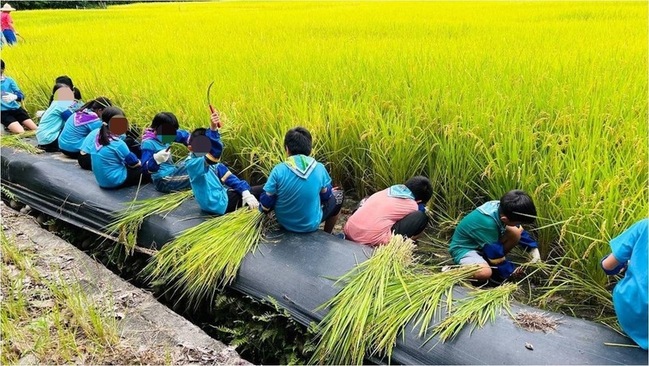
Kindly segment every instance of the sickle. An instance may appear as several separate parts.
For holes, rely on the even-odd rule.
[[[207,103],[209,107],[211,112],[214,113],[214,107],[211,105],[210,100],[210,92],[212,87],[214,83],[214,81],[212,81],[209,85],[207,91]]]

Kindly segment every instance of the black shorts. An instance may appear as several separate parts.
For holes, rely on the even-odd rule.
[[[4,127],[8,127],[12,123],[17,122],[21,123],[26,120],[30,119],[30,117],[26,111],[21,107],[14,110],[4,110],[0,113],[1,115],[1,122]]]

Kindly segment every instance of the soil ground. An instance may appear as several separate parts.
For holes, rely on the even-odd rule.
[[[68,283],[79,283],[88,297],[99,303],[113,304],[110,310],[118,321],[120,336],[119,352],[106,362],[113,364],[213,364],[245,365],[249,363],[241,358],[234,348],[228,346],[210,337],[199,328],[161,304],[149,293],[130,284],[69,243],[40,227],[31,216],[23,215],[1,203],[0,208],[3,228],[6,235],[11,238],[19,249],[33,253],[35,267],[43,278],[58,278]],[[33,364],[39,362],[30,354],[19,360],[19,364]]]

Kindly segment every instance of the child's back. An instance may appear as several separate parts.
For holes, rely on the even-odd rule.
[[[452,237],[449,249],[451,255],[456,263],[460,263],[460,259],[471,250],[479,250],[486,244],[497,242],[499,238],[504,232],[505,226],[499,218],[494,216],[498,214],[499,201],[490,201],[475,209],[463,218],[456,228]]]
[[[325,167],[313,158],[305,155],[292,155],[284,162],[277,165],[272,170],[264,189],[268,194],[277,195],[275,210],[278,222],[287,230],[295,232],[311,232],[317,230],[322,219],[323,214],[320,199],[320,193],[324,187],[331,184],[331,179]]]

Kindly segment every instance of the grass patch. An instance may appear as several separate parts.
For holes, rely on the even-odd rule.
[[[114,350],[120,341],[115,319],[108,315],[107,306],[100,305],[87,298],[78,284],[73,284],[42,278],[32,266],[32,255],[22,251],[2,232],[2,256],[3,264],[0,275],[3,304],[0,310],[2,340],[2,353],[0,357],[1,364],[15,364],[24,357],[31,354],[39,363],[50,364],[77,363],[83,364],[94,363],[101,363],[104,359],[113,357]]]
[[[35,136],[35,131],[27,131],[21,134],[14,134],[4,133],[0,138],[0,146],[5,147],[9,147],[14,149],[23,151],[34,154],[38,154],[44,152],[38,148],[24,139]]]

